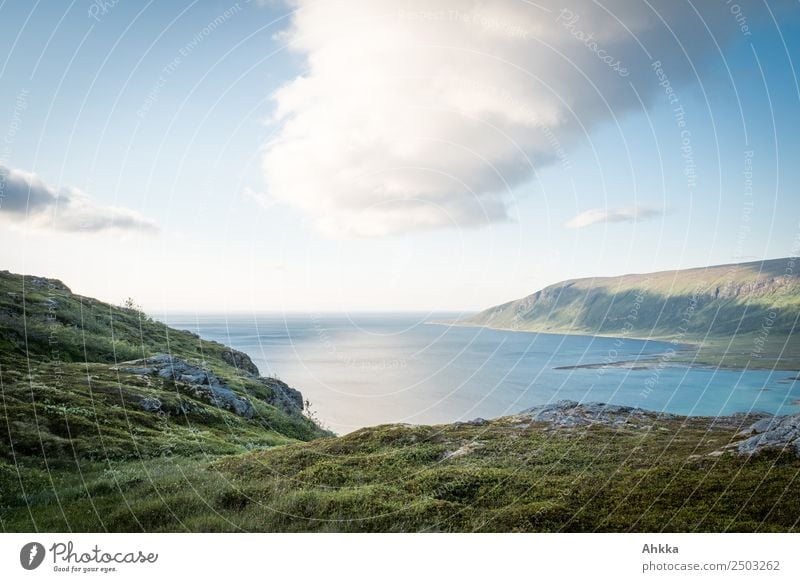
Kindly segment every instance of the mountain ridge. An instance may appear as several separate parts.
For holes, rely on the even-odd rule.
[[[570,279],[546,287],[524,297],[497,305],[451,323],[456,324],[519,331],[667,340],[696,346],[696,351],[689,357],[696,362],[736,367],[800,369],[800,343],[796,333],[800,324],[800,280],[796,272],[800,262],[794,257],[617,276]]]

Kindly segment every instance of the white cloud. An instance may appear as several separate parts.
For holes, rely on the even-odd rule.
[[[121,207],[99,205],[88,196],[76,188],[66,188],[56,189],[46,184],[35,174],[16,169],[9,168],[0,164],[0,219],[38,230],[52,230],[66,232],[94,233],[109,230],[138,231],[152,233],[159,231],[156,223],[133,210]]]
[[[653,0],[649,4],[622,0],[545,0],[535,3],[516,0],[293,0],[292,25],[281,37],[306,58],[308,70],[281,88],[274,97],[279,132],[265,148],[263,166],[271,198],[311,212],[323,230],[333,234],[373,236],[424,228],[477,226],[508,219],[516,188],[531,180],[535,169],[555,161],[571,142],[598,123],[611,120],[640,103],[633,89],[647,102],[665,95],[650,64],[658,59],[674,87],[690,79],[706,55],[738,30],[730,13],[719,3],[690,4],[671,0]],[[738,3],[745,12],[753,5],[750,0]],[[754,20],[759,12],[752,9],[748,14]]]
[[[663,211],[658,209],[634,206],[633,207],[606,209],[591,209],[583,212],[574,217],[566,223],[567,227],[577,229],[602,223],[637,222],[657,217],[663,215]]]
[[[242,190],[242,196],[246,199],[254,201],[264,210],[272,208],[276,205],[276,201],[268,194],[256,190],[246,185]]]

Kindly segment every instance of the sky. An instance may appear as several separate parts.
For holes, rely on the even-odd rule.
[[[48,2],[0,1],[0,269],[59,278],[76,292],[120,304],[129,295],[153,315],[168,311],[472,311],[513,299],[564,279],[663,270],[788,256],[800,252],[800,91],[795,64],[800,56],[800,5],[793,1],[682,1],[372,0],[368,3],[344,0],[132,2],[127,0]]]

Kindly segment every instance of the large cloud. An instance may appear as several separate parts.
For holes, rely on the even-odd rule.
[[[0,218],[14,222],[22,223],[26,226],[34,229],[92,233],[109,230],[157,232],[159,228],[153,221],[132,210],[119,207],[99,205],[78,189],[72,188],[55,189],[42,181],[37,175],[20,170],[9,168],[0,164]]]
[[[679,0],[654,0],[650,2],[573,0],[531,2],[517,0],[293,0],[296,11],[284,39],[307,59],[307,71],[284,86],[275,96],[277,121],[282,123],[274,140],[266,145],[263,165],[271,197],[315,214],[324,230],[337,234],[376,235],[445,225],[474,226],[507,219],[514,188],[532,179],[535,169],[563,157],[563,147],[593,127],[657,97],[667,99],[652,64],[658,60],[673,89],[696,76],[695,70],[732,35],[741,33],[734,17],[724,2],[685,3]],[[737,3],[752,24],[759,11],[745,0]]]

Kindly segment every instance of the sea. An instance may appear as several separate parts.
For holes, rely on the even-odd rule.
[[[316,418],[336,433],[344,434],[365,426],[389,423],[437,424],[514,414],[530,407],[565,399],[583,402],[605,402],[685,415],[713,416],[755,411],[783,414],[800,412],[800,382],[797,372],[721,369],[675,363],[675,354],[684,347],[668,342],[588,336],[505,331],[442,324],[454,315],[445,313],[268,314],[241,315],[171,313],[162,318],[170,326],[187,330],[247,353],[265,376],[277,377],[302,392]],[[611,367],[604,363],[650,359],[647,366]],[[574,367],[596,364],[601,367]]]

